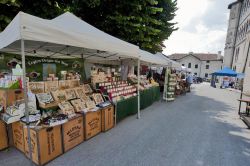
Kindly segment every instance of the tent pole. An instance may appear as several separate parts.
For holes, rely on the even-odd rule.
[[[27,88],[26,71],[25,54],[24,40],[22,38],[21,40],[21,47],[22,63],[23,75],[23,79],[22,84],[24,92],[25,109],[25,114],[27,126],[28,140],[29,155],[31,163],[32,165],[32,153],[31,146],[30,129],[29,118],[28,101]]]
[[[242,99],[243,95],[243,86],[244,82],[242,82],[241,92],[240,96],[240,100]],[[239,106],[238,115],[242,114],[241,113],[241,101],[240,101]]]
[[[138,119],[142,118],[140,116],[140,59],[138,59],[137,70],[137,80],[138,78],[137,83],[137,90],[138,102],[138,106],[137,119]]]

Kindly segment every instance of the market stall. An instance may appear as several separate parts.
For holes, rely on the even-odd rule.
[[[39,165],[43,165],[58,156],[82,142],[83,138],[88,139],[94,136],[102,131],[106,131],[113,127],[113,120],[114,110],[111,103],[102,104],[105,100],[101,94],[95,91],[87,84],[82,84],[79,78],[79,73],[68,71],[60,73],[61,76],[57,73],[50,72],[39,82],[31,80],[26,74],[29,69],[26,70],[29,64],[26,57],[34,57],[42,59],[37,59],[32,63],[38,63],[51,64],[57,63],[64,64],[64,62],[57,59],[78,59],[76,62],[87,59],[101,61],[114,61],[128,58],[138,60],[138,47],[111,36],[89,25],[70,13],[66,13],[52,20],[47,20],[36,17],[20,12],[0,35],[0,50],[3,56],[7,56],[10,54],[22,54],[20,62],[13,68],[18,75],[14,74],[14,71],[5,75],[2,79],[4,88],[8,89],[17,83],[22,92],[20,103],[6,112],[7,109],[3,109],[5,114],[16,116],[12,122],[7,120],[11,125],[13,133],[17,136],[15,146],[25,153],[32,161]],[[54,66],[44,65],[43,68],[47,68],[47,71],[54,71]],[[80,64],[75,62],[71,68],[77,68]],[[39,75],[33,72],[32,75]],[[63,148],[60,140],[64,144]],[[17,120],[21,118],[21,122]],[[1,131],[1,139],[3,135]],[[37,106],[32,105],[37,103]],[[17,119],[16,115],[20,116]]]
[[[141,107],[144,108],[148,107],[149,106],[154,102],[159,100],[161,97],[159,83],[156,83],[154,79],[152,78],[147,82],[145,77],[144,77],[141,82],[142,83],[145,85],[140,89],[142,89],[141,94],[142,92],[141,99]],[[145,64],[151,67],[171,67],[173,63],[172,61],[165,56],[160,53],[155,54],[151,54],[151,53],[145,51],[141,51],[141,55],[143,55],[142,62],[142,64]]]
[[[104,132],[112,128],[115,123],[114,114],[117,112],[116,118],[121,119],[127,115],[136,114],[140,119],[140,108],[145,108],[155,101],[159,99],[159,92],[156,83],[147,81],[144,76],[140,76],[140,64],[159,65],[169,66],[168,60],[141,50],[136,46],[109,35],[101,31],[81,20],[72,14],[68,12],[51,20],[42,19],[22,12],[20,12],[0,35],[0,45],[1,57],[8,58],[14,55],[7,63],[11,70],[6,73],[2,73],[0,86],[4,89],[1,103],[3,112],[2,118],[11,129],[13,134],[14,146],[26,155],[30,160],[41,166],[84,141],[93,137],[102,131]],[[88,60],[100,64],[125,61],[132,61],[133,65],[137,66],[137,75],[131,78],[136,79],[136,82],[120,79],[118,71],[110,68],[106,71],[95,69],[91,70],[91,78],[89,82],[84,82],[84,66],[83,62]],[[1,128],[0,137],[4,139],[4,129],[5,126]],[[35,66],[35,71],[30,70],[32,65]],[[17,55],[22,54],[21,58]]]
[[[217,71],[213,73],[212,74],[211,86],[216,88],[216,81],[215,81],[217,76],[222,77],[236,77],[234,78],[238,77],[242,79],[244,78],[244,74],[235,72],[235,71],[227,67],[225,67],[221,70]],[[243,101],[244,103],[244,99],[242,102],[243,92],[243,88],[241,88],[241,93],[239,101],[240,101],[239,103],[239,107],[238,114],[241,115],[241,105]],[[223,80],[218,83],[222,84],[219,86],[222,88],[228,86],[228,80],[225,81]],[[246,111],[247,113],[248,109],[246,106]],[[245,105],[248,106],[248,104]]]

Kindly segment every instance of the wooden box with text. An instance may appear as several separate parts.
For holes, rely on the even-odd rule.
[[[2,150],[8,147],[8,138],[7,133],[6,126],[4,122],[0,120],[0,150]]]
[[[46,128],[34,129],[30,129],[31,144],[32,156],[32,161],[38,165],[43,165],[54,159],[63,153],[62,146],[61,124],[60,126],[59,124],[58,126]],[[24,127],[24,148],[26,156],[29,157],[28,135],[27,129],[28,128]]]
[[[19,120],[19,122],[12,123],[12,129],[13,143],[16,148],[22,152],[24,152],[24,139],[23,126],[23,122],[22,124]]]
[[[93,137],[101,132],[101,113],[98,109],[98,111],[88,112],[85,114],[84,127],[85,127],[84,131],[85,129],[85,140],[89,140],[88,139]]]
[[[101,109],[102,119],[102,131],[104,132],[114,127],[114,107],[115,106],[112,105],[108,106],[104,108]]]
[[[64,153],[65,152],[71,149],[79,144],[83,142],[84,138],[83,118],[83,116],[82,115],[78,115],[77,117],[70,120],[66,123],[62,125],[63,144]]]

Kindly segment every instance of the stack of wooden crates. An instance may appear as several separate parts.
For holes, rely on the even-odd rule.
[[[30,133],[31,139],[32,161],[38,165],[43,165],[54,159],[64,153],[68,151],[81,143],[85,140],[87,140],[95,136],[101,132],[104,132],[114,127],[114,107],[115,106],[111,105],[92,112],[88,112],[85,114],[79,114],[75,117],[71,119],[66,123],[53,127],[49,127],[31,128]],[[22,122],[17,122],[12,124],[13,143],[16,148],[22,152],[29,158],[30,154],[29,155],[28,136],[27,128]]]

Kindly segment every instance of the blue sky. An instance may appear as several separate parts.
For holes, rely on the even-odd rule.
[[[228,4],[234,2],[234,0],[177,0],[178,10],[176,13],[176,18],[172,21],[178,23],[176,26],[180,29],[174,32],[164,43],[166,47],[163,52],[164,54],[169,55],[175,53],[186,53],[190,52],[203,53],[216,53],[219,51],[224,51],[224,47],[226,36],[227,28],[229,13]]]

